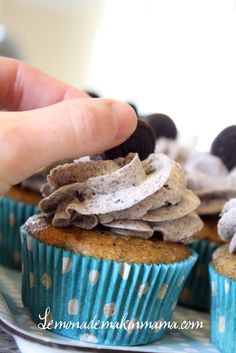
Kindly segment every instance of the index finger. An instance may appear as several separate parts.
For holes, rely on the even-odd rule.
[[[54,104],[66,99],[80,98],[85,98],[89,96],[81,91],[56,79],[25,63],[17,60],[3,57],[0,57],[0,110],[19,111],[36,109]]]

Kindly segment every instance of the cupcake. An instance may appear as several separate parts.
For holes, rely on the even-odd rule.
[[[0,263],[11,268],[21,270],[21,254],[20,231],[20,227],[30,216],[39,213],[38,204],[42,197],[40,192],[40,188],[44,182],[45,184],[47,173],[39,172],[16,186],[13,186],[5,195],[0,198]]]
[[[210,153],[194,153],[184,166],[187,174],[187,186],[191,189],[199,196],[201,203],[197,211],[204,223],[203,229],[196,234],[197,241],[190,245],[191,249],[195,250],[199,255],[198,259],[189,277],[185,284],[183,292],[181,296],[180,303],[184,305],[198,309],[209,310],[210,306],[210,291],[208,265],[211,259],[212,253],[223,243],[222,239],[218,236],[217,227],[217,223],[219,219],[219,215],[226,201],[235,196],[236,196],[236,172],[234,156],[231,152],[233,147],[233,141],[236,140],[236,131],[234,127],[230,127],[223,130],[213,141]]]
[[[48,172],[59,163],[55,163],[47,168],[41,170],[12,188],[0,198],[0,264],[17,270],[21,270],[21,253],[20,230],[20,226],[31,216],[39,212],[38,204],[42,198],[41,189],[42,185],[46,183]],[[59,162],[62,164],[69,160]]]
[[[226,203],[222,212],[222,216],[218,224],[218,228],[219,234],[224,241],[230,242],[230,243],[222,246],[213,253],[212,261],[209,267],[210,272],[211,288],[211,341],[222,353],[234,353],[236,345],[236,320],[235,316],[236,298],[236,238],[235,234],[236,230],[236,199],[233,199]]]
[[[182,243],[187,243],[192,240],[192,235],[202,227],[202,222],[194,211],[199,206],[199,198],[186,188],[185,176],[180,166],[164,155],[151,153],[146,159],[140,160],[139,153],[130,153],[124,157],[73,163],[57,167],[50,172],[46,184],[43,188],[44,198],[39,205],[42,213],[30,218],[22,228],[23,269],[22,286],[22,297],[24,305],[29,309],[33,320],[42,327],[50,329],[56,333],[83,341],[107,345],[140,345],[159,339],[164,335],[166,326],[162,323],[170,320],[184,282],[198,256]],[[124,147],[118,146],[117,153],[122,153]],[[46,324],[51,321],[49,328]]]

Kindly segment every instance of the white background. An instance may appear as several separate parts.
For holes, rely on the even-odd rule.
[[[141,114],[156,112],[166,113],[174,120],[182,136],[191,140],[192,134],[198,137],[197,147],[202,150],[208,150],[213,139],[223,128],[236,122],[236,0],[50,0],[0,0],[0,21],[17,44],[21,46],[25,60],[54,76],[80,88],[95,90],[103,96],[132,101],[136,104]]]
[[[160,112],[168,114],[174,119],[180,132],[185,136],[198,135],[198,149],[207,150],[210,146],[211,142],[221,129],[236,122],[236,8],[234,0],[104,0],[103,13],[97,28],[88,80],[88,85],[95,88],[106,96],[112,96],[124,100],[128,99],[136,103],[141,113]]]

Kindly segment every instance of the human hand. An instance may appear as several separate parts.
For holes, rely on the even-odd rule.
[[[122,143],[134,130],[136,126],[136,115],[133,109],[127,104],[110,99],[92,98],[79,90],[57,80],[22,62],[12,59],[0,57],[0,150],[1,156],[0,179],[0,193],[4,193],[13,185],[18,183],[33,174],[41,168],[63,159],[70,158],[76,158],[101,152]]]

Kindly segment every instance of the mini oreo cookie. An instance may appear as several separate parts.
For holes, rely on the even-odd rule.
[[[144,117],[143,120],[145,120],[153,129],[155,133],[157,139],[161,137],[165,137],[169,138],[176,139],[177,135],[177,129],[175,124],[172,119],[168,116],[164,114],[158,113],[154,113],[156,114],[151,114]]]
[[[87,90],[86,93],[92,98],[100,98],[100,97],[96,92]]]
[[[229,170],[233,169],[234,166],[236,166],[236,152],[235,154],[236,148],[236,125],[232,125],[222,130],[216,137],[212,143],[211,148],[211,153],[219,157],[224,163]]]
[[[137,127],[133,134],[125,141],[120,145],[108,150],[103,153],[104,159],[113,159],[119,157],[124,157],[131,152],[138,153],[140,159],[143,160],[147,158],[150,154],[154,152],[155,146],[155,134],[151,126],[150,126],[143,121],[138,119]]]

